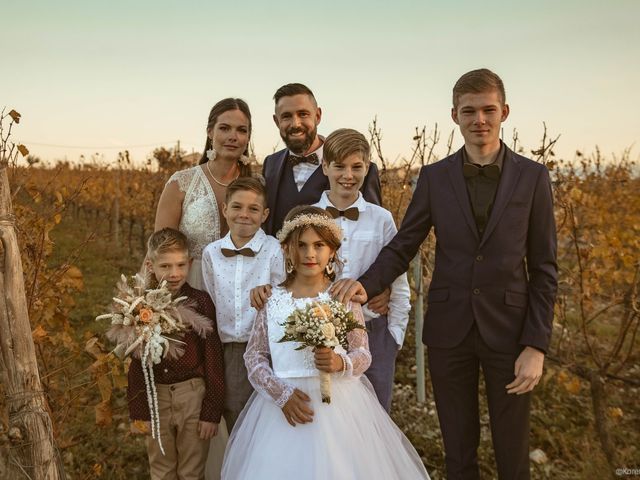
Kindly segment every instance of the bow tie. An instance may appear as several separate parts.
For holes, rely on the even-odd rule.
[[[463,163],[463,174],[465,178],[471,178],[477,176],[484,176],[491,179],[499,179],[500,175],[500,167],[495,164],[491,164],[483,166],[479,166],[475,164],[469,163]]]
[[[351,207],[345,210],[338,210],[337,208],[330,206],[326,206],[326,210],[334,219],[342,216],[350,220],[357,221],[359,217],[359,210],[355,207]]]
[[[301,156],[295,155],[290,152],[287,160],[292,166],[296,166],[300,163],[308,163],[312,164],[317,165],[319,164],[319,160],[317,154],[313,153],[307,156]]]
[[[255,257],[255,252],[249,248],[235,249],[221,248],[221,253],[226,257],[233,257],[239,255],[250,257]]]

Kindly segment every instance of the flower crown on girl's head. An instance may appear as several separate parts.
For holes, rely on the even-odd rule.
[[[289,235],[297,228],[304,227],[314,226],[327,228],[339,242],[342,237],[342,230],[333,219],[323,215],[317,214],[301,214],[290,220],[284,222],[282,229],[277,233],[276,237],[281,243],[285,242]]]

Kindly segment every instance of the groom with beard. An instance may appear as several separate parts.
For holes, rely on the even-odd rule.
[[[267,234],[274,235],[281,229],[286,214],[294,207],[300,205],[311,205],[318,202],[323,192],[329,189],[329,183],[321,168],[324,138],[317,134],[317,127],[320,122],[322,113],[311,90],[303,84],[294,83],[281,86],[274,95],[275,105],[274,121],[287,148],[266,157],[263,166],[263,175],[265,179],[268,193],[268,206],[270,214],[262,228]],[[377,166],[372,162],[361,189],[365,200],[381,206],[381,191]]]

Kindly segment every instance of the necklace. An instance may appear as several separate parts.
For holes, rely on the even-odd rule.
[[[214,181],[214,182],[223,187],[228,187],[230,183],[231,183],[239,177],[240,173],[240,172],[228,183],[223,183],[217,179],[216,178],[213,174],[212,169],[211,171],[210,161],[206,162],[207,167],[207,171],[208,170],[211,177]]]

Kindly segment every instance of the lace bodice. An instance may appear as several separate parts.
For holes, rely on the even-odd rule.
[[[182,205],[182,213],[179,228],[188,238],[190,252],[193,257],[197,259],[201,258],[203,249],[210,243],[220,238],[220,222],[218,205],[212,188],[200,165],[176,172],[171,176],[168,182],[177,182],[179,188],[185,195]]]
[[[258,313],[244,357],[248,373],[248,377],[255,390],[261,394],[270,398],[280,407],[284,406],[295,389],[285,381],[287,377],[301,377],[318,375],[319,371],[315,368],[313,352],[308,348],[295,352],[296,342],[277,343],[284,333],[281,325],[294,309],[303,307],[311,301],[321,301],[330,299],[327,293],[322,293],[316,298],[295,299],[285,288],[273,288],[273,293],[264,309]],[[351,376],[358,376],[364,373],[371,363],[371,357],[368,347],[368,338],[365,329],[355,329],[347,334],[348,352],[339,347],[334,350],[342,357],[346,367],[344,375]],[[364,326],[364,318],[359,304],[351,304],[348,308],[352,310],[357,321]]]

